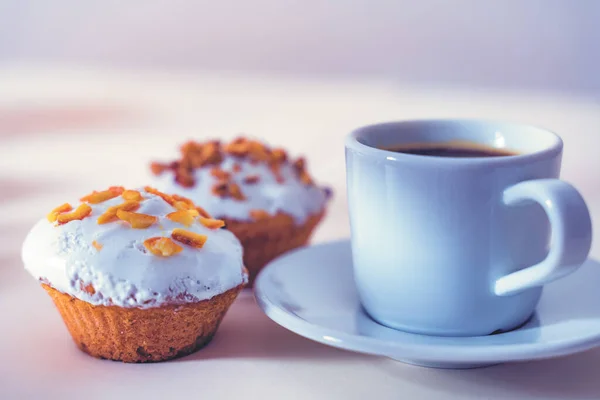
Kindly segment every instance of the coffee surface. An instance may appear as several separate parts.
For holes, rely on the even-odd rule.
[[[381,149],[400,153],[437,157],[456,158],[494,157],[514,156],[520,154],[507,149],[500,148],[496,148],[472,142],[456,142],[422,143],[405,143],[381,147]]]

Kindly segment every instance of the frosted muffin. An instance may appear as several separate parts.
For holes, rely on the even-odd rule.
[[[239,238],[244,250],[244,264],[249,270],[251,283],[265,264],[283,253],[306,244],[315,228],[324,216],[330,192],[316,185],[309,173],[304,158],[291,159],[285,150],[269,147],[259,142],[241,137],[229,143],[223,144],[218,141],[200,143],[191,141],[181,146],[181,159],[168,163],[152,163],[151,168],[155,176],[154,185],[162,190],[185,196],[204,206],[209,213],[226,222],[228,228]]]
[[[52,298],[77,346],[94,357],[130,362],[145,362],[162,361],[188,354],[202,347],[210,341],[229,307],[248,280],[242,261],[242,247],[233,234],[224,228],[224,221],[211,218],[206,212],[188,199],[167,195],[149,187],[138,190],[126,190],[121,187],[112,187],[105,191],[90,193],[73,206],[66,203],[53,210],[33,227],[23,244],[22,255],[25,267],[41,284]]]

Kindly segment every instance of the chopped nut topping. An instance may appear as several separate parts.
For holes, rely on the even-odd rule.
[[[172,198],[174,202],[172,206],[179,210],[193,210],[195,209],[195,205],[192,200],[189,199],[185,197],[174,194],[170,197]]]
[[[146,249],[147,249],[153,254],[160,257],[168,257],[176,254],[182,251],[183,247],[179,246],[169,238],[165,237],[153,237],[144,241],[143,243]]]
[[[204,161],[206,165],[216,164],[220,164],[222,162],[223,158],[221,151],[221,144],[219,140],[206,143],[203,147],[203,153]]]
[[[268,161],[271,157],[270,150],[261,143],[256,141],[249,141],[248,144],[249,152],[249,156],[251,161]]]
[[[61,225],[69,222],[75,220],[81,220],[91,214],[92,209],[89,205],[84,203],[79,206],[76,210],[69,213],[64,213],[58,214],[57,219],[58,224]]]
[[[139,191],[135,190],[125,190],[121,195],[125,200],[132,201],[141,201],[144,199],[143,198]]]
[[[123,186],[112,186],[107,190],[114,192],[116,192],[120,194],[125,190]]]
[[[255,209],[250,211],[250,215],[253,219],[257,221],[266,219],[270,217],[269,213],[264,210],[259,209]]]
[[[208,142],[203,144],[191,141],[184,144],[181,148],[181,152],[184,159],[186,159],[192,168],[197,168],[209,165],[215,165],[220,164],[223,158],[220,147],[220,142],[216,141]]]
[[[198,248],[202,248],[205,243],[208,236],[199,234],[186,230],[177,228],[172,231],[171,237],[175,240],[185,244],[192,247]]]
[[[53,209],[47,216],[47,220],[50,222],[54,222],[56,221],[59,214],[71,211],[72,207],[69,203],[65,203]]]
[[[203,208],[199,206],[196,206],[196,210],[198,211],[200,216],[206,218],[211,218],[210,214]]]
[[[91,295],[93,295],[97,292],[96,291],[92,284],[90,283],[86,285],[82,284],[84,283],[80,281],[80,286],[81,290],[86,292]]]
[[[246,198],[242,193],[239,186],[235,183],[230,183],[229,186],[229,195],[233,198],[239,201],[242,201],[246,199]]]
[[[304,170],[305,166],[305,159],[302,157],[300,157],[293,162],[293,166],[297,171],[301,171]]]
[[[233,141],[226,145],[225,144],[224,150],[225,152],[237,157],[243,157],[247,155],[250,150],[250,144],[246,139],[242,137],[238,137]]]
[[[131,211],[136,211],[140,207],[140,203],[136,201],[126,201],[120,205],[109,207],[103,214],[98,217],[97,222],[99,224],[104,224],[116,221],[118,220],[117,213],[118,210]]]
[[[282,174],[281,173],[280,164],[272,164],[270,167],[271,171],[273,174],[277,182],[281,184],[284,183],[285,179],[284,179]]]
[[[175,201],[173,197],[158,190],[148,186],[147,186],[143,189],[148,193],[150,193],[156,195],[160,197],[166,202],[170,205],[174,205]]]
[[[287,154],[284,149],[278,148],[277,149],[273,149],[271,152],[271,157],[273,162],[278,163],[282,163],[286,161],[287,161]]]
[[[211,169],[211,175],[216,178],[220,180],[229,180],[231,174],[217,167],[215,167]]]
[[[195,217],[199,216],[199,212],[194,209],[190,210],[180,210],[167,214],[167,218],[175,222],[182,224],[186,226],[191,226],[194,221]]]
[[[186,187],[191,187],[193,186],[195,181],[193,177],[188,169],[184,167],[181,167],[176,170],[175,179],[181,186]]]
[[[123,221],[128,223],[132,229],[145,229],[159,222],[159,216],[134,212],[141,206],[140,201],[144,199],[141,192],[136,190],[128,190],[118,187],[112,187],[104,192],[117,193],[125,199],[124,203],[114,206],[100,208],[106,211],[96,219],[98,224],[104,224],[115,221]],[[159,197],[176,209],[165,216],[170,220],[188,227],[194,225],[196,218],[204,226],[210,229],[225,228],[225,221],[211,218],[208,212],[202,208],[195,205],[191,199],[177,195],[171,196],[147,186],[144,191]],[[183,247],[177,244],[176,241],[198,249],[203,247],[208,237],[189,230],[176,228],[172,230],[171,237],[153,237],[144,241],[145,248],[153,254],[163,257],[171,256],[182,251]],[[73,220],[80,220],[92,214],[93,210],[89,204],[83,203],[73,211],[71,206],[66,203],[51,211],[48,216],[49,221],[57,221],[58,225],[67,223]],[[94,239],[89,246],[99,251],[103,250],[103,245]],[[95,201],[98,194],[103,192],[95,192],[86,197],[86,201]],[[227,189],[229,192],[231,186],[227,181]],[[233,184],[234,196],[237,185]],[[165,230],[161,224],[159,230]]]
[[[88,195],[81,198],[80,201],[95,204],[101,203],[108,200],[118,196],[122,194],[125,188],[121,187],[110,187],[108,190],[100,192],[95,191]]]
[[[301,157],[296,160],[293,164],[293,166],[296,172],[298,177],[301,181],[303,183],[307,185],[312,185],[314,184],[312,179],[306,170],[306,166],[305,159]]]
[[[236,183],[227,181],[218,181],[212,188],[212,193],[219,197],[226,198],[230,197],[236,200],[241,201],[245,200],[246,198],[241,191],[240,187]]]
[[[225,221],[217,219],[199,217],[199,220],[202,225],[210,229],[218,229],[224,227],[225,227]]]
[[[256,184],[258,181],[259,183],[260,178],[258,175],[251,175],[244,178],[244,183],[249,184]]]
[[[133,229],[143,229],[147,228],[158,221],[157,217],[145,214],[137,213],[126,211],[119,209],[116,214],[119,219],[125,221],[129,223]]]
[[[186,197],[175,194],[174,193],[171,197],[176,201],[179,202],[183,202],[192,207],[194,206],[194,202],[190,199]]]
[[[221,181],[219,182],[218,182],[212,186],[212,193],[220,197],[226,197],[229,193],[229,183],[226,181]]]
[[[299,176],[299,178],[301,181],[303,183],[307,185],[313,185],[313,181],[309,174],[305,171],[302,171]]]
[[[181,159],[168,164],[155,163],[151,164],[152,171],[156,174],[160,174],[166,169],[172,171],[175,177],[175,181],[184,187],[192,187],[195,183],[194,169],[204,167],[212,167],[210,174],[218,180],[212,188],[212,193],[220,197],[230,197],[240,201],[245,199],[244,194],[231,185],[231,176],[242,171],[241,159],[253,165],[267,164],[278,183],[284,183],[283,168],[291,166],[296,173],[296,177],[307,185],[314,185],[313,181],[306,169],[306,161],[301,157],[292,161],[284,149],[280,148],[271,148],[258,141],[239,137],[228,143],[222,144],[216,140],[202,143],[190,141],[181,146]],[[225,171],[221,165],[224,159],[224,155],[229,155],[241,160],[232,164],[231,171]],[[253,176],[243,182],[250,184],[258,183]]]
[[[163,173],[165,171],[169,169],[169,165],[160,163],[158,162],[152,162],[150,166],[151,172],[155,175],[159,175]]]

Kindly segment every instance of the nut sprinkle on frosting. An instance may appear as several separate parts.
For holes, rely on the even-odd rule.
[[[172,171],[175,175],[175,180],[183,187],[193,187],[195,182],[193,175],[195,169],[212,166],[210,170],[211,175],[218,179],[221,184],[230,183],[231,175],[241,171],[241,166],[235,163],[231,172],[223,170],[220,166],[227,156],[232,156],[240,162],[245,161],[256,163],[262,163],[268,166],[272,173],[277,177],[281,164],[288,163],[287,153],[282,148],[272,149],[260,142],[242,137],[238,137],[230,143],[223,144],[219,141],[211,141],[203,143],[190,141],[181,146],[181,159],[167,164],[155,162],[151,163],[151,170],[156,175],[160,175],[167,171]],[[298,176],[307,175],[304,158],[299,158],[292,163]],[[253,177],[250,183],[256,183],[259,177]],[[215,195],[222,196],[223,191],[214,191]],[[307,184],[312,185],[312,179],[306,178]],[[279,178],[278,182],[283,183],[283,179]]]
[[[210,213],[219,217],[251,221],[253,217],[251,211],[261,209],[269,215],[275,215],[280,212],[293,216],[297,223],[301,223],[311,215],[317,214],[324,208],[327,198],[323,189],[317,186],[308,171],[303,157],[293,159],[283,148],[272,148],[259,141],[243,137],[239,137],[225,144],[215,140],[204,142],[189,141],[180,147],[181,158],[167,163],[152,162],[151,169],[157,186],[161,189],[189,197],[203,204]]]
[[[112,187],[107,190],[99,192],[95,191],[80,200],[94,204],[100,204],[122,195],[123,198],[130,199],[118,205],[109,207],[98,218],[96,222],[100,225],[120,221],[126,222],[133,229],[146,229],[159,221],[159,216],[133,212],[141,206],[140,201],[145,200],[138,190],[126,190],[121,187]],[[143,189],[148,193],[159,197],[175,210],[167,214],[165,218],[190,228],[195,222],[210,229],[215,229],[225,227],[225,221],[217,219],[213,219],[202,209],[194,204],[190,199],[177,195],[171,196],[151,187]],[[47,216],[49,222],[57,222],[57,226],[76,220],[81,220],[92,213],[92,208],[85,203],[80,205],[74,212],[66,213],[72,210],[70,204],[66,203],[52,210]],[[202,248],[207,239],[206,235],[198,234],[188,230],[174,228],[171,234],[171,238],[195,248]],[[168,241],[160,241],[155,238],[150,238],[144,242],[144,246],[154,254],[164,257],[174,255],[181,251],[177,245],[173,246]],[[91,244],[99,250],[96,240]]]
[[[196,301],[207,299],[240,285],[248,279],[243,272],[241,244],[225,227],[225,221],[215,218],[187,197],[167,194],[151,187],[129,190],[122,187],[112,187],[106,190],[95,191],[81,198],[81,203],[65,203],[53,209],[30,232],[23,246],[23,258],[26,268],[37,278],[58,290],[95,305],[115,305],[146,308],[166,303]],[[196,150],[195,156],[206,162],[218,162],[212,152]]]

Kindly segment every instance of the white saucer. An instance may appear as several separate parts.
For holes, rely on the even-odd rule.
[[[358,352],[386,356],[403,362],[436,368],[472,368],[505,362],[549,358],[579,352],[600,345],[600,262],[589,260],[574,274],[548,285],[545,289],[536,313],[530,321],[517,330],[489,336],[456,338],[419,335],[394,330],[378,324],[369,318],[361,308],[353,282],[350,247],[349,240],[344,240],[301,249],[278,258],[262,271],[255,284],[255,295],[258,303],[267,316],[282,326],[302,336],[328,345]]]

